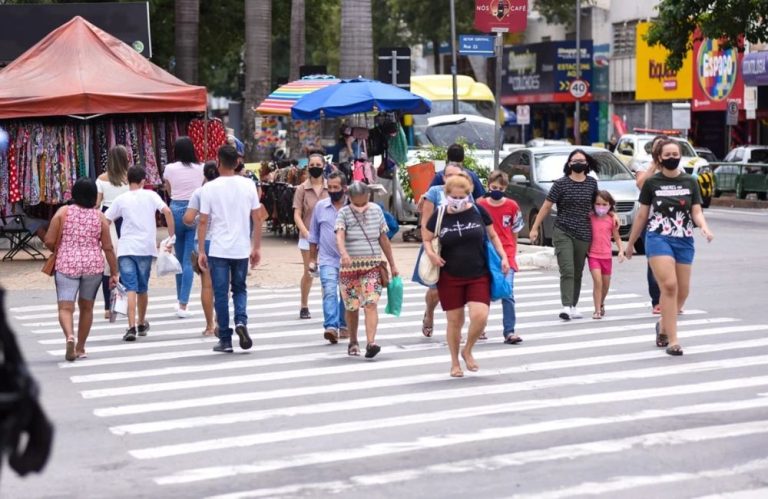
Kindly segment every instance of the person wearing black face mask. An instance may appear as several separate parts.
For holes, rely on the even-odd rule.
[[[303,183],[297,187],[293,201],[294,221],[299,233],[299,241],[298,245],[301,252],[304,268],[304,273],[301,280],[301,290],[300,319],[310,319],[311,315],[308,306],[308,300],[313,280],[313,277],[309,269],[310,256],[309,229],[314,208],[318,201],[328,197],[328,190],[323,177],[325,162],[324,156],[319,152],[309,154],[308,165],[309,178]]]
[[[541,225],[551,212],[553,204],[557,206],[557,214],[552,240],[555,247],[560,273],[561,300],[563,307],[559,317],[563,320],[579,319],[583,317],[576,307],[580,296],[583,269],[592,239],[591,223],[589,218],[598,190],[597,180],[587,174],[591,171],[597,171],[597,163],[591,156],[581,149],[575,149],[570,154],[564,168],[564,176],[554,181],[549,193],[538,214],[529,234],[531,241],[535,241],[538,237]]]
[[[666,347],[666,353],[675,357],[683,354],[677,335],[677,317],[688,296],[694,251],[693,231],[697,225],[709,242],[715,237],[709,229],[702,210],[702,197],[696,179],[678,169],[682,149],[677,141],[666,139],[661,141],[653,148],[653,161],[661,167],[661,172],[646,179],[640,194],[640,207],[633,225],[626,251],[626,258],[632,258],[634,244],[645,228],[645,245],[646,255],[661,290],[661,319],[656,325],[656,347]]]

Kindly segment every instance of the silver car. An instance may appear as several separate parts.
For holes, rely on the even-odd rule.
[[[572,146],[550,146],[519,149],[512,152],[499,166],[511,179],[506,193],[519,204],[526,221],[526,226],[521,233],[520,237],[526,237],[552,185],[553,181],[563,176],[563,170],[569,154],[578,147]],[[639,191],[636,186],[634,177],[627,167],[610,152],[602,148],[588,147],[579,147],[595,158],[600,168],[600,173],[589,173],[598,180],[599,189],[609,191],[616,201],[616,212],[620,220],[620,234],[624,240],[628,239],[631,228],[638,206]],[[553,213],[543,224],[539,232],[539,239],[532,244],[551,245],[556,207],[553,207]],[[639,252],[643,252],[642,241],[635,247]]]

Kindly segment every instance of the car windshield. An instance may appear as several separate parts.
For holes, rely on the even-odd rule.
[[[650,158],[651,154],[650,150],[651,146],[652,138],[650,139],[638,139],[638,143],[640,144],[640,151],[639,156],[646,157]],[[677,140],[682,150],[682,156],[687,157],[696,157],[697,155],[690,144],[688,142],[681,140]]]
[[[442,147],[447,147],[454,143],[462,141],[478,149],[492,149],[494,146],[494,125],[488,123],[465,120],[459,122],[434,125],[427,128],[426,134],[431,144]]]
[[[561,151],[552,153],[544,152],[535,155],[536,174],[538,182],[551,182],[563,176],[563,170],[570,153]],[[600,173],[591,172],[590,175],[600,181],[631,180],[633,177],[630,171],[611,153],[599,151],[599,152],[590,153],[599,165]]]
[[[751,163],[768,163],[768,149],[752,149],[749,161]]]

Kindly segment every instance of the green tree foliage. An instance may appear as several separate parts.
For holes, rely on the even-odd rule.
[[[575,20],[576,4],[575,0],[535,0],[534,7],[548,22],[560,24],[570,24]],[[595,0],[582,0],[582,6],[587,7],[595,4]],[[621,1],[614,3],[618,7],[621,3]]]
[[[768,40],[768,24],[765,17],[768,12],[768,0],[662,0],[658,6],[658,17],[651,25],[647,38],[650,45],[660,44],[670,51],[667,63],[671,69],[679,69],[687,52],[692,49],[694,33],[699,26],[702,36],[708,38],[721,39],[738,46],[740,37],[752,43]]]

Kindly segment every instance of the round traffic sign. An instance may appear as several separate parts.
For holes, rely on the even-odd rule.
[[[578,99],[583,98],[587,93],[588,89],[588,85],[585,80],[576,79],[571,82],[569,88],[570,93],[574,98]]]

